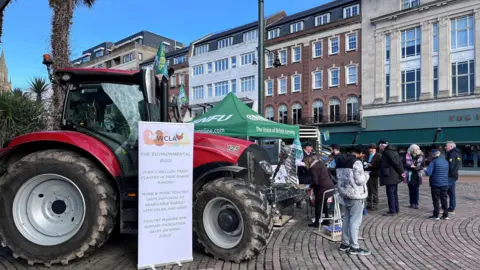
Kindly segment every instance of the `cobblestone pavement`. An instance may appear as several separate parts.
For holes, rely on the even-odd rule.
[[[447,221],[433,221],[426,218],[431,215],[432,204],[428,184],[421,187],[420,210],[408,209],[408,190],[402,183],[399,194],[401,207],[399,216],[393,217],[385,217],[380,215],[388,210],[385,201],[385,187],[380,187],[380,200],[383,201],[378,211],[370,212],[365,216],[362,226],[364,240],[360,244],[372,250],[372,255],[363,257],[347,255],[338,251],[338,243],[330,242],[313,233],[313,229],[306,226],[309,222],[305,215],[305,206],[302,212],[297,211],[296,221],[288,223],[284,228],[276,230],[267,248],[257,258],[239,265],[216,260],[199,252],[194,252],[194,261],[181,267],[177,266],[167,267],[170,269],[316,269],[480,269],[480,259],[480,187],[480,178],[478,182],[470,181],[457,184],[457,212]],[[50,269],[136,269],[136,236],[122,236],[112,240],[93,255],[66,266],[51,267]],[[29,267],[23,260],[14,260],[8,251],[0,249],[0,269],[49,269],[42,266]]]

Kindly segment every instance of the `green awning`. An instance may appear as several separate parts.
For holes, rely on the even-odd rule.
[[[456,127],[442,128],[442,132],[441,132],[437,143],[445,143],[448,141],[453,141],[457,144],[480,144],[480,126],[473,126],[471,127]]]
[[[367,145],[373,143],[377,144],[381,140],[386,140],[390,144],[397,146],[408,146],[412,144],[423,145],[432,145],[437,129],[433,128],[431,129],[422,129],[400,130],[381,131],[377,131],[361,132],[361,133],[357,141],[357,144]]]
[[[330,133],[330,137],[328,141],[322,141],[322,143],[328,145],[337,144],[340,146],[345,146],[350,147],[357,134],[357,132],[344,132],[342,133]]]
[[[299,127],[295,125],[291,125],[283,124],[268,120],[254,111],[246,105],[233,93],[229,93],[222,101],[202,115],[192,121],[195,125],[195,132],[208,133],[233,137],[277,138],[281,139],[288,138],[297,138],[299,135]]]

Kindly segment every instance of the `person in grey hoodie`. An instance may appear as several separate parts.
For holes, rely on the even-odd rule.
[[[352,255],[368,255],[372,253],[369,250],[360,248],[358,242],[359,229],[361,225],[362,221],[364,205],[364,201],[368,194],[367,186],[367,182],[369,179],[369,174],[364,171],[364,167],[362,162],[360,159],[364,151],[364,147],[360,145],[354,148],[352,152],[338,157],[336,169],[338,181],[337,188],[340,195],[344,202],[344,207],[345,211],[342,229],[342,242],[340,246],[340,251],[346,251]]]

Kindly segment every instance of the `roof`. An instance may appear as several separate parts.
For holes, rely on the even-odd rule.
[[[166,53],[166,57],[167,59],[173,57],[183,54],[187,54],[189,52],[190,46],[188,46],[181,49],[177,49],[177,50]],[[151,62],[154,62],[154,60],[156,56],[149,58],[142,62],[141,65],[143,65],[147,64]]]
[[[323,5],[319,6],[294,14],[287,16],[268,26],[266,27],[270,28],[270,29],[283,24],[296,21],[309,16],[322,13],[337,7],[345,5],[351,3],[360,2],[360,0],[334,0],[330,2]]]
[[[214,34],[209,37],[205,39],[200,41],[199,44],[208,42],[219,39],[219,38],[224,37],[240,32],[246,31],[252,28],[258,27],[258,21],[254,21],[256,22],[253,22],[246,24],[224,31]]]

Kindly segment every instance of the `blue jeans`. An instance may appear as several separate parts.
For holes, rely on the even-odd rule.
[[[456,184],[456,180],[452,179],[449,179],[448,195],[449,199],[449,211],[454,211],[456,207],[456,196],[455,192]]]
[[[408,184],[410,201],[410,205],[417,206],[418,206],[419,202],[419,187],[421,187],[417,184]]]
[[[342,244],[343,244],[352,248],[357,249],[359,248],[358,239],[359,229],[362,222],[363,213],[364,205],[364,199],[360,200],[350,199],[344,198],[344,212],[345,210],[342,229]]]

